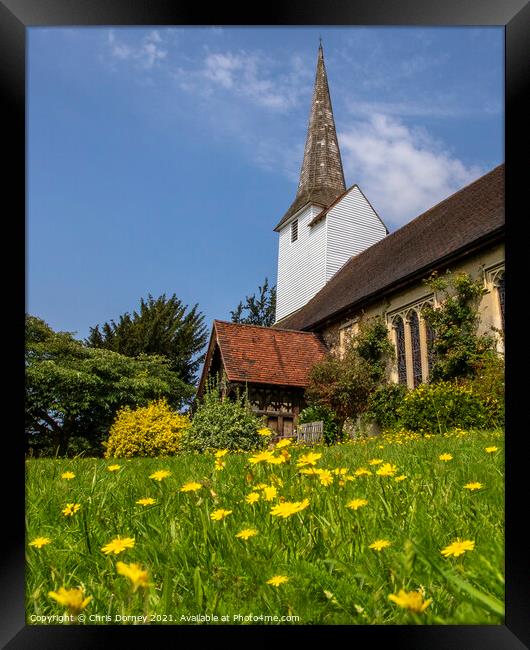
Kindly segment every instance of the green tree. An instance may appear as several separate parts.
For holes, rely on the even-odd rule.
[[[230,312],[231,316],[232,322],[271,327],[275,321],[276,299],[276,286],[269,287],[268,280],[266,277],[263,286],[258,286],[258,297],[254,294],[245,298],[245,304],[241,301],[238,305],[235,310]]]
[[[431,380],[447,380],[474,377],[484,358],[495,354],[495,340],[493,336],[477,333],[479,321],[479,305],[481,297],[486,291],[480,281],[474,281],[466,272],[440,278],[435,273],[424,283],[439,297],[439,305],[425,307],[423,313],[434,334],[432,346],[433,364],[431,372]]]
[[[130,357],[136,357],[141,354],[164,356],[168,358],[170,369],[178,375],[187,384],[193,384],[197,380],[196,373],[204,358],[204,354],[200,354],[207,341],[207,332],[204,322],[204,317],[198,310],[197,304],[190,310],[173,294],[168,300],[164,294],[156,299],[149,294],[147,300],[141,299],[139,312],[134,311],[132,315],[126,313],[120,316],[117,324],[114,320],[91,328],[86,343],[91,347],[108,349]]]
[[[306,397],[311,405],[328,407],[336,414],[340,436],[346,419],[354,419],[367,409],[369,397],[374,390],[386,380],[386,366],[393,353],[393,348],[388,338],[386,326],[379,316],[367,322],[361,320],[358,332],[349,339],[343,356],[330,355],[325,359],[312,367],[309,376],[309,383],[306,389]]]
[[[323,406],[329,408],[335,413],[339,424],[339,435],[347,418],[354,418],[366,409],[368,398],[374,387],[370,365],[356,353],[352,352],[341,359],[330,355],[328,358],[314,365],[309,373],[309,381],[306,391],[306,396],[310,405]]]
[[[74,440],[84,439],[84,448],[98,449],[120,407],[145,405],[152,399],[167,397],[172,406],[179,408],[193,396],[193,387],[183,382],[170,368],[167,358],[153,355],[142,355],[132,358],[109,350],[90,348],[67,332],[55,332],[41,319],[27,314],[26,319],[26,342],[25,363],[26,385],[25,416],[27,446],[39,453],[67,453]]]
[[[230,398],[223,398],[217,382],[211,381],[208,385],[202,399],[198,404],[194,414],[191,426],[182,436],[182,447],[187,450],[196,451],[203,451],[215,449],[243,450],[247,451],[263,447],[265,443],[263,437],[256,432],[264,426],[262,420],[253,413],[246,393],[238,394]]]
[[[384,319],[380,316],[375,316],[368,321],[360,319],[358,333],[351,339],[351,345],[354,351],[370,365],[372,377],[375,383],[385,382],[387,375],[387,369],[389,361],[393,359],[395,355],[394,348],[388,337],[388,331]]]

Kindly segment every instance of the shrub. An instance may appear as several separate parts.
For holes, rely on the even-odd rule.
[[[379,386],[370,396],[368,402],[367,415],[374,420],[384,429],[395,429],[400,428],[401,422],[398,414],[398,410],[402,403],[404,398],[407,393],[407,388],[404,384],[393,383]]]
[[[367,321],[363,319],[360,320],[358,332],[353,338],[351,342],[358,355],[370,365],[372,378],[376,384],[384,380],[388,364],[395,356],[394,348],[388,337],[388,330],[384,319],[380,316],[376,316]]]
[[[489,425],[487,407],[478,395],[474,394],[470,387],[451,382],[440,381],[432,384],[422,384],[417,388],[407,393],[397,410],[397,414],[402,426],[410,431],[424,433],[444,433],[455,427],[468,428],[483,428]]]
[[[489,422],[492,427],[503,427],[505,414],[505,382],[504,359],[493,353],[480,360],[475,367],[475,376],[471,379],[462,382],[470,388],[483,402],[486,409]]]
[[[306,397],[311,405],[325,407],[335,413],[341,430],[346,418],[355,418],[366,409],[368,397],[374,386],[371,365],[358,355],[355,351],[350,349],[343,359],[331,356],[313,365],[309,374],[309,381],[306,391]]]
[[[337,442],[341,439],[338,422],[335,413],[327,407],[323,406],[308,406],[300,412],[299,419],[299,423],[301,424],[319,421],[323,421],[323,434],[324,440],[328,445]]]
[[[204,451],[209,449],[250,450],[263,447],[265,443],[265,438],[256,432],[264,426],[261,420],[252,412],[246,396],[237,396],[233,399],[221,399],[219,389],[215,387],[209,387],[194,415],[191,426],[184,437],[182,443],[184,448],[191,451]]]
[[[182,435],[190,425],[189,418],[172,410],[165,399],[160,399],[149,403],[146,407],[140,407],[133,410],[129,407],[122,408],[118,413],[109,433],[108,441],[104,443],[105,449],[105,457],[159,456],[174,455],[179,451]]]
[[[383,379],[387,365],[393,354],[393,348],[388,338],[387,328],[381,317],[376,317],[368,321],[361,321],[357,333],[350,337],[341,357],[330,355],[322,361],[313,365],[309,374],[309,381],[306,390],[306,398],[311,405],[327,407],[334,413],[340,434],[347,419],[354,420],[366,410],[369,396]]]

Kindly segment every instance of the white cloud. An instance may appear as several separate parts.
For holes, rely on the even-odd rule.
[[[339,135],[339,139],[346,176],[359,185],[389,227],[399,227],[480,176],[487,171],[477,166],[467,166],[431,138],[425,130],[413,130],[397,119],[381,114],[375,114],[367,121],[357,121]]]
[[[157,45],[163,42],[159,32],[155,30],[151,31],[144,37],[139,45],[135,47],[117,39],[116,35],[114,30],[109,30],[107,41],[110,49],[111,57],[123,61],[130,61],[134,63],[139,67],[145,69],[151,69],[157,62],[166,58],[167,54],[167,50]]]
[[[266,58],[259,54],[240,51],[239,52],[207,53],[199,73],[210,85],[207,91],[212,92],[220,88],[233,93],[239,97],[246,99],[257,106],[276,111],[286,111],[299,105],[300,99],[306,92],[308,70],[302,65],[299,57],[293,56],[286,66],[282,61],[283,72],[278,73],[275,69],[278,65],[276,61]],[[190,84],[185,82],[183,88],[190,89]]]

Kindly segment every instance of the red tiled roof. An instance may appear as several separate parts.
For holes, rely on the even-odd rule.
[[[214,320],[212,334],[219,346],[224,368],[229,381],[236,381],[294,386],[303,387],[307,385],[309,371],[312,365],[326,356],[328,350],[316,334],[291,330],[278,329]],[[208,363],[206,358],[205,369]],[[210,345],[212,351],[214,346]]]

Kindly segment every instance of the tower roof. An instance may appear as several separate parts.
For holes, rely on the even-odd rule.
[[[281,220],[275,228],[277,230],[294,214],[308,203],[314,203],[325,208],[346,190],[344,174],[337,138],[323,54],[322,44],[319,45],[316,74],[305,147],[297,193],[294,201]]]

